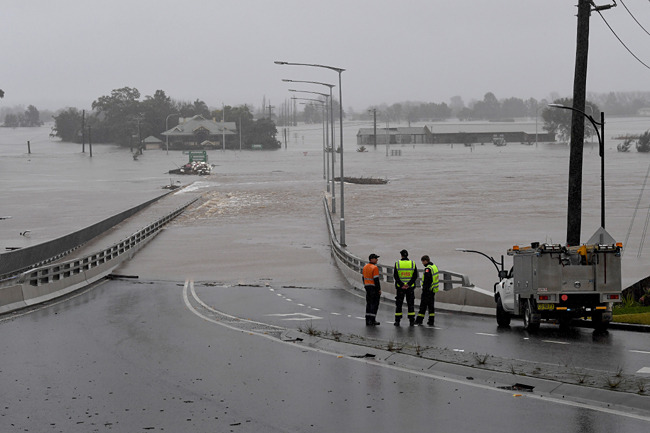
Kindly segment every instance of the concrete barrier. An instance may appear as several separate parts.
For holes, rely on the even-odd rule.
[[[473,313],[495,315],[495,305],[493,293],[473,286],[470,282],[467,275],[453,271],[439,270],[439,280],[441,291],[436,294],[436,308]],[[332,254],[335,259],[340,270],[350,284],[357,289],[364,291],[361,275],[362,269],[368,262],[352,254],[341,246],[338,241],[332,220],[327,196],[323,201]],[[388,266],[378,263],[380,274],[380,280],[388,284],[382,285],[382,297],[388,298],[388,294],[395,295],[395,290],[393,274],[394,266]],[[416,285],[420,286],[420,280]]]
[[[169,194],[170,191],[155,198],[112,216],[104,220],[70,234],[39,244],[7,252],[0,253],[0,280],[4,280],[32,268],[56,261],[66,256],[90,240],[108,230],[136,213]]]
[[[161,230],[164,225],[179,215],[199,198],[195,198],[126,238],[102,250],[83,257],[39,267],[22,273],[4,281],[0,289],[0,313],[4,313],[51,300],[70,293],[93,283],[105,277],[124,261],[129,259]]]

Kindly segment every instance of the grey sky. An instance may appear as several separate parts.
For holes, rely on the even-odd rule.
[[[259,107],[264,96],[275,106],[291,96],[281,78],[337,83],[337,73],[316,68],[276,66],[273,60],[330,65],[347,69],[343,74],[343,106],[361,110],[373,104],[407,101],[448,102],[451,97],[459,94],[466,103],[491,91],[498,97],[546,98],[553,93],[571,97],[575,54],[577,0],[223,0],[112,0],[108,1],[72,0],[4,0],[0,17],[0,86],[6,93],[2,106],[34,104],[38,109],[71,106],[88,109],[94,99],[124,85],[139,89],[143,97],[161,89],[177,101],[201,99],[211,106],[250,104]],[[650,70],[639,63],[620,44],[596,12],[591,17],[588,92],[650,91]],[[636,24],[619,1],[619,6],[602,13],[627,46],[646,63],[650,64],[650,37]],[[650,30],[650,2],[646,0],[624,0],[627,6],[646,29]],[[324,87],[306,85],[299,88],[321,91]],[[596,4],[610,4],[612,0],[596,0]]]

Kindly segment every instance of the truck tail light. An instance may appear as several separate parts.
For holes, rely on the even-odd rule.
[[[540,295],[539,298],[540,301],[545,301],[549,300],[549,296],[547,295]]]
[[[620,299],[620,295],[616,294],[611,294],[613,295],[607,295],[607,299],[613,300],[617,300]]]

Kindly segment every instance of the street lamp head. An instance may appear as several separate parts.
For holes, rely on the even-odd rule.
[[[284,61],[274,61],[274,63],[280,65],[285,65],[289,63],[285,61]]]
[[[467,252],[468,250],[464,248],[457,248],[454,250],[461,252]]]

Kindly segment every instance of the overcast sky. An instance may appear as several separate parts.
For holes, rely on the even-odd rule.
[[[0,18],[0,88],[6,92],[0,106],[33,105],[42,110],[66,107],[89,108],[93,100],[123,86],[136,87],[144,97],[160,89],[175,100],[202,100],[212,107],[247,103],[259,107],[264,97],[276,106],[293,96],[287,88],[327,91],[327,87],[282,83],[281,78],[338,83],[337,73],[319,68],[274,65],[275,60],[343,67],[343,106],[361,110],[376,104],[408,101],[445,102],[457,94],[467,103],[492,91],[498,99],[513,97],[542,99],[554,94],[571,97],[575,56],[577,0],[173,0],[3,0]],[[650,70],[627,52],[596,12],[591,17],[588,92],[631,91],[650,91]],[[618,7],[603,12],[604,17],[632,52],[650,66],[650,37],[619,2]],[[625,4],[645,29],[650,30],[650,0],[624,0]],[[609,0],[596,0],[599,5],[613,2]]]

